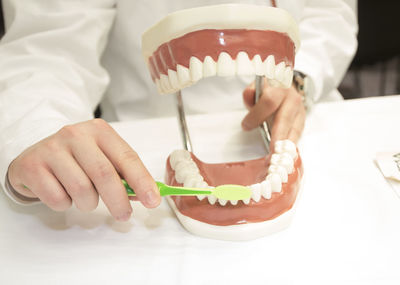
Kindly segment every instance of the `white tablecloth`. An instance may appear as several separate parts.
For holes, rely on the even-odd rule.
[[[320,104],[310,114],[300,147],[305,169],[304,187],[292,225],[285,231],[250,242],[227,242],[206,239],[191,235],[183,229],[165,202],[157,209],[148,210],[135,202],[133,219],[126,223],[114,222],[103,205],[91,213],[81,213],[73,208],[65,213],[55,213],[41,205],[26,207],[16,206],[0,193],[0,284],[242,284],[400,284],[400,201],[373,162],[376,152],[384,150],[400,150],[400,96]],[[242,133],[239,124],[244,113],[228,113],[224,114],[189,117],[189,125],[196,154],[205,161],[235,160],[262,156],[264,150],[258,132]],[[115,129],[137,150],[155,178],[163,180],[165,160],[171,150],[182,147],[176,118],[114,124]]]

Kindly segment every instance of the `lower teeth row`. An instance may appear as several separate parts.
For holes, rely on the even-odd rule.
[[[294,170],[294,161],[297,156],[297,152],[295,144],[289,140],[282,140],[275,143],[275,152],[271,157],[270,165],[268,169],[268,175],[264,181],[248,186],[252,190],[252,194],[251,198],[244,200],[239,200],[248,205],[251,199],[255,202],[259,202],[262,198],[267,199],[271,199],[272,193],[279,193],[282,189],[282,184],[288,182],[288,177]],[[170,157],[170,164],[175,173],[175,178],[178,183],[182,183],[185,187],[200,188],[206,188],[210,187],[204,180],[200,173],[198,168],[194,161],[192,160],[190,152],[183,150],[175,150]],[[209,203],[213,205],[218,202],[221,206],[225,206],[228,202],[233,205],[239,204],[237,200],[229,200],[218,199],[213,195],[208,195],[207,198]],[[207,196],[201,195],[197,195],[198,200],[202,201]]]

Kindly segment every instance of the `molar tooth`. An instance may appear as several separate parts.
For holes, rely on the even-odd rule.
[[[190,175],[187,175],[184,180],[184,187],[194,188],[199,182],[203,181],[203,179],[201,175],[197,172],[198,173],[190,173]]]
[[[273,79],[275,75],[275,59],[273,55],[269,55],[264,62],[265,71],[264,72],[265,76],[269,79]]]
[[[288,174],[292,173],[294,169],[294,161],[292,157],[289,153],[283,153],[282,155],[281,153],[281,158],[279,162],[279,164],[286,168]]]
[[[199,201],[201,201],[207,196],[205,195],[196,195],[196,196]]]
[[[288,179],[288,173],[285,167],[284,167],[280,165],[271,164],[268,169],[268,173],[275,173],[279,175],[283,183],[287,183]]]
[[[279,162],[281,158],[281,154],[273,153],[275,154],[272,154],[270,161],[271,164],[279,164]]]
[[[288,140],[281,140],[276,142],[275,145],[275,150],[274,148],[275,153],[288,153],[294,160],[297,156],[297,149],[295,144],[291,141],[287,139]]]
[[[182,150],[176,150],[171,153],[170,158],[170,164],[173,170],[174,169],[175,171],[176,164],[182,160],[190,160],[191,158],[190,152],[186,151],[188,150],[184,150],[180,149]]]
[[[180,88],[184,88],[183,87],[188,85],[191,81],[191,77],[190,74],[189,69],[179,64],[177,66],[177,74],[180,85]]]
[[[286,68],[284,74],[284,82],[283,80],[284,87],[289,88],[292,84],[293,75],[293,71],[291,67],[289,66],[287,67]]]
[[[177,164],[175,172],[175,178],[177,182],[182,183],[190,176],[192,176],[198,173],[198,171],[199,171],[197,167],[194,163],[193,161],[182,161]]]
[[[172,89],[179,89],[179,83],[178,79],[177,74],[176,72],[170,69],[168,69],[168,73],[169,81],[172,87]]]
[[[194,188],[212,188],[214,187],[209,187],[207,183],[203,180],[202,180],[198,182]]]
[[[255,72],[255,74],[261,76],[265,75],[265,72],[263,67],[263,63],[259,54],[258,54],[254,56],[252,61],[254,66]]]
[[[250,186],[252,193],[251,197],[255,202],[259,202],[261,198],[261,184],[259,183],[255,184],[254,184]]]
[[[203,75],[204,77],[208,77],[216,75],[216,64],[214,60],[213,60],[211,56],[206,56],[203,63]]]
[[[277,66],[276,64],[275,73],[275,78],[279,83],[283,84],[284,78],[284,74],[286,66],[285,67],[285,62],[280,62]]]
[[[236,61],[236,71],[238,75],[252,75],[255,73],[255,69],[254,65],[250,60],[247,53],[243,51],[241,51],[237,54]]]
[[[229,200],[232,205],[237,205],[238,201],[239,200]]]
[[[248,205],[250,201],[250,198],[246,199],[244,199],[242,200],[245,205]]]
[[[221,52],[219,55],[218,59],[217,68],[217,72],[218,76],[231,76],[235,74],[235,62],[234,62],[229,54],[225,52]]]
[[[185,169],[196,169],[198,170],[197,166],[194,162],[194,161],[190,159],[191,160],[182,160],[177,163],[176,162],[175,171],[177,171],[178,172]]]
[[[270,180],[264,180],[261,184],[261,195],[266,199],[270,199],[272,194],[271,185],[271,184]]]
[[[282,188],[282,183],[280,175],[279,175],[276,173],[269,173],[266,179],[270,181],[271,185],[271,188],[272,192],[281,192]]]
[[[213,195],[208,195],[208,202],[212,205],[214,205],[217,200],[217,198]]]
[[[228,201],[223,199],[218,199],[218,203],[222,206],[225,206],[226,205]]]
[[[163,88],[165,92],[169,92],[171,89],[172,91],[172,87],[169,80],[168,76],[164,74],[160,74],[160,81],[161,85]]]
[[[278,153],[274,153],[271,157],[271,164],[277,165],[281,165],[282,166],[286,169],[289,174],[292,173],[294,166],[294,161],[292,157],[289,153],[285,152],[279,154]]]
[[[189,67],[190,67],[191,80],[195,82],[199,80],[203,77],[203,63],[197,58],[193,56],[190,59]]]

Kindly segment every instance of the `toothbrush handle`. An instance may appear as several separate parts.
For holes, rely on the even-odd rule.
[[[160,195],[163,196],[171,195],[190,196],[199,194],[200,195],[205,195],[212,194],[212,191],[205,190],[193,188],[191,188],[175,187],[166,185],[160,182],[156,182],[157,185],[160,191]],[[136,196],[136,194],[134,191],[128,184],[124,179],[121,180],[125,188],[128,195],[129,196]]]
[[[158,182],[156,182],[160,190],[160,195],[162,196],[173,195],[186,196],[201,195],[205,195],[212,194],[212,191],[194,188],[178,187],[166,185],[162,183]]]

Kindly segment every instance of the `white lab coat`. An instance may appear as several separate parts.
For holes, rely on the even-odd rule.
[[[7,31],[0,44],[0,182],[4,188],[5,176],[10,162],[30,145],[55,132],[65,125],[93,118],[93,111],[100,102],[105,119],[110,121],[121,120],[132,120],[157,116],[168,116],[176,114],[172,96],[159,96],[141,54],[141,34],[151,25],[155,23],[168,13],[184,8],[232,2],[271,5],[268,0],[239,1],[207,0],[77,0],[73,1],[51,0],[2,0]],[[289,11],[299,23],[301,38],[301,47],[296,57],[295,69],[309,75],[312,80],[312,95],[315,101],[337,99],[341,96],[334,92],[348,66],[355,51],[357,26],[354,11],[342,0],[278,0],[276,5]],[[241,92],[251,78],[224,78],[216,77],[201,81],[184,91],[187,113],[219,112],[243,108]]]

